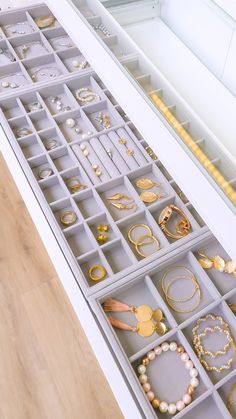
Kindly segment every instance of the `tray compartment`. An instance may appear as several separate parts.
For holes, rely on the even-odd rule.
[[[74,161],[72,153],[70,153],[66,146],[57,149],[49,152],[50,157],[58,172],[61,172],[72,168],[75,167],[75,161]]]
[[[29,34],[34,32],[37,31],[37,27],[34,23],[27,11],[23,10],[16,10],[18,11],[13,11],[9,13],[3,13],[0,18],[0,25],[2,30],[5,35],[5,36],[9,38],[18,36],[20,37],[25,34]]]
[[[26,35],[22,35],[21,37],[12,38],[10,42],[12,47],[17,55],[19,60],[29,59],[47,54],[51,52],[52,50],[50,45],[42,34],[38,32],[37,32],[30,34]]]
[[[31,83],[31,81],[27,74],[27,73],[24,68],[20,63],[14,63],[6,65],[0,67],[0,92],[4,93],[8,93],[30,83]]]
[[[55,149],[62,146],[66,144],[66,142],[59,130],[55,127],[56,128],[50,128],[39,132],[38,135],[43,146],[46,151],[49,152],[50,150],[51,144],[50,146],[52,140],[54,140],[56,141],[55,145],[53,149]]]
[[[70,48],[58,53],[57,54],[62,62],[69,72],[73,72],[77,71],[82,73],[88,70],[90,66],[86,59],[85,58],[79,50],[80,49],[73,47],[75,48]]]
[[[78,207],[84,218],[85,219],[87,219],[103,212],[103,206],[101,201],[97,195],[94,191],[90,189],[91,190],[86,190],[82,192],[81,192],[74,197],[74,201],[75,203]]]
[[[53,16],[53,15],[50,10],[46,5],[40,5],[31,9],[30,10],[30,15],[34,22],[37,28],[40,30],[40,29],[37,25],[36,21],[35,20],[36,18],[48,16]],[[61,26],[59,22],[58,22],[55,17],[55,20],[51,26],[44,29],[41,29],[43,31],[41,32],[53,30],[51,29],[58,27],[60,27]]]
[[[122,125],[122,119],[117,111],[112,107],[108,101],[102,100],[96,104],[91,105],[87,105],[84,109],[85,112],[87,116],[90,120],[97,132],[105,131],[110,130],[108,129],[113,128],[118,125]],[[103,122],[106,117],[108,118],[107,122]],[[100,123],[100,119],[101,117],[101,121]]]
[[[41,131],[49,128],[52,126],[52,122],[49,118],[46,111],[44,110],[39,110],[41,111],[34,112],[34,113],[30,115],[30,119],[36,131]]]
[[[112,243],[108,245],[104,245],[103,248],[103,253],[111,267],[113,273],[115,274],[120,272],[132,265],[133,261],[129,251],[127,251],[127,246],[124,246],[124,245],[121,240],[117,240]]]
[[[65,84],[61,85],[56,85],[49,87],[51,88],[42,89],[40,90],[40,94],[47,107],[52,115],[61,114],[59,113],[71,111],[70,110],[78,108],[78,105]]]
[[[67,73],[67,70],[57,56],[49,53],[49,54],[39,57],[28,59],[23,60],[22,62],[30,77],[32,82],[36,83],[37,82],[45,82],[50,81]]]
[[[19,144],[26,159],[29,159],[37,156],[41,154],[43,154],[44,151],[36,135],[30,135],[30,136],[18,140],[18,144]]]
[[[80,106],[87,106],[88,104],[78,99],[76,93],[79,89],[87,88],[94,93],[95,93],[99,96],[94,98],[91,102],[88,103],[95,103],[105,98],[105,96],[102,90],[93,76],[89,75],[84,75],[82,76],[77,78],[69,82],[67,82],[67,85],[69,89],[73,95]]]
[[[34,130],[33,126],[28,118],[24,116],[20,116],[12,119],[9,121],[9,124],[14,134],[17,139],[22,138],[29,135],[32,135]]]
[[[48,157],[47,155],[43,154],[38,156],[33,157],[29,160],[29,164],[32,171],[37,181],[38,181],[42,183],[43,182],[44,184],[45,180],[42,180],[39,175],[39,172],[44,169],[51,169],[52,171],[51,175],[49,177],[53,176],[55,173],[55,171],[51,163],[51,161]]]
[[[62,114],[55,116],[55,121],[61,131],[67,142],[72,142],[80,140],[84,140],[93,134],[94,129],[90,122],[83,112],[83,111],[78,109],[74,111],[65,112]],[[75,126],[72,127],[68,126],[68,119],[73,119],[75,122]],[[75,128],[79,128],[78,132]]]
[[[44,180],[40,181],[40,186],[45,197],[48,203],[52,203],[61,199],[65,197],[66,193],[59,181],[57,177],[58,176],[50,176],[49,178]]]
[[[106,270],[107,273],[103,281],[107,279],[108,277],[112,275],[112,271],[107,261],[103,255],[101,251],[92,251],[86,255],[81,256],[79,259],[79,264],[85,279],[86,284],[90,287],[91,287],[95,286],[96,282],[92,281],[90,278],[89,274],[89,270],[92,266],[97,265],[103,266]]]
[[[17,58],[14,50],[8,40],[0,40],[0,52],[1,50],[0,57],[0,66],[5,65],[7,65],[17,60],[15,59]]]
[[[58,224],[61,229],[62,230],[66,230],[64,229],[69,228],[63,224],[60,219],[61,219],[61,217],[65,211],[72,211],[76,213],[77,219],[74,224],[75,225],[81,222],[81,219],[80,214],[77,207],[74,204],[69,198],[65,198],[65,199],[60,200],[57,202],[52,203],[50,207],[53,212],[53,213]]]
[[[92,236],[88,228],[86,225],[80,224],[80,225],[72,227],[66,231],[65,235],[66,239],[75,257],[79,257],[93,250],[94,248],[94,244],[92,240]]]
[[[16,98],[8,98],[10,99],[6,99],[2,105],[1,103],[1,109],[5,116],[7,120],[18,117],[23,115],[23,110],[20,105],[20,101]]]
[[[53,30],[45,32],[44,30],[44,35],[50,44],[53,50],[56,51],[66,50],[75,46],[73,41],[61,26]]]

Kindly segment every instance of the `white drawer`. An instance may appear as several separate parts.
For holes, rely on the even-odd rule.
[[[225,402],[225,395],[236,374],[235,361],[231,370],[223,375],[221,380],[216,379],[215,375],[207,374],[191,348],[190,327],[198,317],[212,311],[223,315],[235,337],[236,320],[228,305],[236,300],[232,277],[225,279],[224,273],[212,271],[207,273],[201,268],[196,258],[198,250],[203,247],[212,255],[218,253],[228,261],[234,238],[232,231],[222,232],[222,242],[226,244],[227,253],[212,235],[191,203],[180,196],[177,184],[191,185],[186,179],[182,180],[184,172],[180,165],[175,169],[176,177],[170,175],[161,162],[153,158],[145,151],[148,137],[141,137],[134,125],[124,113],[120,105],[127,101],[134,107],[136,98],[139,109],[148,111],[143,130],[143,120],[139,123],[141,131],[157,129],[162,132],[168,148],[175,150],[183,161],[197,176],[194,183],[198,191],[198,170],[183,149],[173,140],[173,136],[150,108],[145,99],[123,72],[123,68],[107,53],[88,27],[75,13],[72,7],[65,2],[62,7],[66,17],[57,19],[75,41],[75,28],[80,26],[81,31],[88,35],[86,45],[80,41],[66,51],[58,51],[52,41],[54,36],[61,35],[62,27],[42,31],[40,39],[49,50],[43,57],[45,65],[49,59],[61,72],[51,81],[32,79],[32,74],[38,74],[37,67],[41,67],[41,60],[38,56],[30,60],[17,58],[13,66],[18,66],[24,73],[27,85],[8,91],[1,85],[1,149],[70,300],[121,408],[125,418],[154,418],[158,416],[147,400],[137,380],[136,365],[139,359],[155,345],[161,344],[165,339],[178,341],[186,347],[199,371],[201,384],[193,402],[175,417],[193,418],[208,411],[208,417],[223,419],[229,417]],[[128,304],[158,304],[164,313],[168,329],[166,336],[153,335],[146,340],[134,334],[128,335],[116,333],[110,325],[102,308],[102,304],[107,297],[124,298]],[[160,271],[180,262],[189,266],[199,282],[201,290],[201,303],[188,317],[176,315],[169,307],[161,294],[159,277]],[[174,204],[186,214],[191,223],[191,233],[177,241],[167,238],[158,225],[158,217],[164,206]],[[127,235],[128,227],[135,223],[147,223],[160,244],[161,249],[148,258],[138,257],[136,250],[129,242]],[[140,200],[137,180],[145,177],[160,182],[161,192],[165,194],[150,205]],[[93,46],[97,46],[96,54],[103,55],[104,60],[97,62],[99,75],[106,64],[113,73],[113,83],[107,71],[100,79],[89,66],[74,72],[73,61],[81,58],[80,50],[91,63],[95,56],[90,55]],[[122,214],[112,209],[106,202],[107,192],[114,194],[119,192],[130,195],[134,212]],[[16,17],[27,17],[36,34],[24,36],[24,42],[40,34],[31,17],[48,13],[44,6],[16,11]],[[201,183],[221,207],[210,224],[216,222],[218,215],[234,214],[202,174]],[[106,267],[107,277],[99,283],[93,283],[88,276],[89,265],[100,263]],[[76,98],[75,90],[89,86],[98,96],[94,103],[82,105]],[[110,224],[109,241],[100,247],[96,240],[96,224],[104,222]],[[74,225],[64,228],[60,221],[60,216],[69,206],[78,217]],[[98,159],[102,175],[95,176],[91,168],[92,160],[86,159],[80,144],[86,143],[91,157]],[[71,193],[65,182],[75,175],[82,183],[86,183],[87,189]],[[90,133],[83,140],[81,131],[74,131],[65,121],[74,117],[83,130],[89,129]],[[105,129],[95,117],[101,111],[107,113],[110,126]],[[115,76],[133,95],[126,98],[114,82]],[[46,179],[39,179],[39,170],[46,165],[54,173]],[[14,54],[21,43],[10,37],[2,41],[11,47]],[[110,162],[101,145],[109,139],[113,154]],[[57,109],[51,96],[55,96],[72,109]],[[57,148],[48,150],[44,143],[52,137],[57,139]],[[1,68],[4,78],[11,74],[10,67]],[[29,105],[36,101],[41,109],[31,111]],[[130,148],[122,149],[127,145],[116,140],[125,136]],[[18,132],[23,128],[29,130],[23,138]],[[7,15],[3,24],[16,21]],[[170,155],[167,160],[175,161],[176,157]],[[137,120],[136,109],[133,113]]]

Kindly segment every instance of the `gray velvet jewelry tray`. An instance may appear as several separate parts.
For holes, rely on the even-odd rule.
[[[62,77],[72,72],[86,73],[90,66],[73,42],[56,19],[53,24],[45,28],[39,28],[35,19],[46,16],[53,16],[46,5],[40,5],[13,11],[2,12],[0,18],[0,93],[6,93],[24,86],[29,86],[33,83],[41,84],[54,78]]]
[[[57,225],[58,235],[67,243],[68,255],[76,267],[78,274],[78,281],[87,296],[133,270],[134,263],[141,267],[204,232],[207,228],[188,202],[184,203],[176,191],[176,187],[159,161],[154,162],[145,151],[140,140],[133,133],[133,125],[127,119],[123,120],[117,109],[119,105],[109,102],[110,93],[104,87],[95,73],[91,71],[89,75],[69,75],[64,83],[54,81],[38,90],[35,86],[30,92],[16,95],[12,92],[9,98],[0,101],[1,109],[8,122],[4,124],[17,151],[28,164],[29,171],[35,186],[44,197]],[[191,223],[191,231],[189,235],[175,242],[164,235],[157,222],[161,209],[173,203],[185,212]],[[133,224],[148,224],[160,244],[160,250],[154,253],[153,246],[145,245],[147,254],[153,253],[150,257],[144,258],[138,255],[127,236],[128,230]],[[141,201],[139,194],[143,191],[136,186],[136,181],[146,176],[158,185],[151,189],[154,193],[164,195],[161,199],[149,205]],[[119,193],[129,196],[132,200],[134,208],[125,210],[116,209],[107,198]],[[75,91],[84,87],[89,88],[98,95],[94,103],[85,104],[76,99]],[[108,273],[103,281],[97,283],[91,280],[88,273],[90,266],[99,264],[103,265]],[[109,224],[108,239],[105,244],[99,245],[96,239],[97,227],[101,223]],[[61,225],[60,218],[62,212],[73,210],[77,217],[76,223],[69,226]],[[87,188],[72,194],[66,184],[70,178],[76,178]],[[100,112],[109,114],[110,126],[107,130],[100,126],[96,119]],[[72,118],[76,120],[82,131],[78,133],[67,125],[66,121]],[[39,179],[39,170],[50,168],[52,175],[45,179]],[[51,150],[46,150],[49,139],[57,140],[57,146]],[[97,177],[92,167],[95,163],[101,171],[101,176]],[[62,105],[59,111],[53,98],[59,98]],[[139,235],[147,232],[140,226],[135,233]],[[81,148],[81,144],[90,152],[86,158]],[[30,134],[19,138],[22,131]],[[36,109],[31,112],[31,106],[37,104]],[[125,139],[126,143],[119,143],[120,138]],[[112,157],[108,154],[107,149],[111,151]]]
[[[235,277],[212,269],[204,270],[197,260],[198,251],[204,249],[209,256],[219,255],[227,260],[230,259],[222,247],[209,232],[181,247],[153,262],[137,273],[133,273],[89,297],[90,304],[127,379],[140,404],[146,418],[162,417],[167,418],[172,417],[167,413],[162,413],[153,409],[144,392],[138,380],[137,367],[147,352],[166,341],[170,342],[174,341],[180,344],[186,349],[199,373],[200,383],[195,392],[192,403],[183,410],[175,415],[175,417],[198,418],[202,416],[209,418],[226,418],[231,417],[226,407],[226,403],[229,390],[236,379],[236,359],[235,357],[231,368],[220,373],[214,372],[206,372],[196,355],[192,342],[192,330],[198,318],[210,313],[221,316],[229,325],[233,338],[236,339],[236,319],[228,304],[236,302]],[[160,308],[163,312],[168,331],[164,336],[153,335],[147,338],[142,337],[133,332],[116,329],[111,326],[107,318],[108,315],[133,326],[137,322],[133,314],[129,312],[119,313],[105,313],[102,306],[103,302],[109,298],[113,298],[132,306],[147,304],[153,309]],[[199,283],[202,295],[200,305],[190,313],[179,314],[172,309],[165,300],[161,285],[161,279],[164,273],[171,268],[184,267],[191,270]],[[169,402],[179,399],[187,387],[189,378],[183,366],[176,356],[168,352],[163,354],[148,367],[148,376],[155,394],[162,400]],[[226,341],[225,337],[220,334],[215,335],[213,339],[210,333],[203,342],[215,350],[223,347]],[[175,298],[183,298],[183,283],[180,279],[175,285]],[[218,364],[219,365],[227,361],[229,355],[222,355]],[[188,310],[195,302],[190,300]],[[169,362],[173,363],[173,367],[169,369]]]
[[[209,311],[223,314],[235,335],[235,319],[227,304],[236,301],[236,295],[232,280],[223,282],[221,273],[213,271],[204,272],[196,260],[196,251],[202,247],[212,256],[217,252],[226,257],[223,250],[213,237],[197,213],[158,159],[150,152],[148,145],[98,76],[88,67],[75,73],[70,65],[74,59],[85,60],[57,21],[54,28],[39,31],[37,27],[31,34],[22,34],[17,37],[6,37],[2,31],[4,46],[11,46],[15,55],[20,53],[21,39],[25,42],[32,36],[32,43],[40,40],[49,51],[46,55],[35,55],[9,65],[21,70],[31,83],[18,89],[8,89],[0,94],[1,123],[17,158],[63,251],[65,257],[76,276],[78,284],[89,301],[110,346],[130,383],[131,391],[148,419],[157,416],[143,394],[135,373],[137,363],[146,351],[164,340],[175,340],[183,343],[200,371],[201,383],[196,392],[196,400],[176,417],[196,418],[204,413],[215,419],[229,417],[224,404],[228,388],[236,373],[232,371],[219,380],[213,375],[206,373],[197,360],[191,347],[191,324],[201,315]],[[158,305],[164,312],[169,330],[163,338],[141,338],[135,334],[117,333],[111,328],[100,305],[108,295],[119,298],[131,304],[147,303],[153,306]],[[203,299],[198,309],[190,317],[178,316],[168,308],[161,294],[159,276],[161,271],[177,261],[190,267],[195,274],[203,290]],[[158,225],[158,217],[162,209],[168,204],[175,204],[184,212],[191,222],[191,231],[189,235],[175,242],[165,236]],[[136,223],[149,225],[160,243],[161,249],[148,258],[140,258],[126,236],[130,226]],[[0,15],[0,23],[8,24],[29,20],[33,27],[35,17],[51,13],[44,5]],[[62,75],[57,78],[32,84],[31,76],[41,61],[45,57],[44,64],[56,63],[62,70]],[[158,184],[151,191],[165,195],[154,203],[146,204],[140,199],[141,190],[135,182],[145,176]],[[121,193],[130,196],[137,207],[121,211],[110,204],[107,198],[117,193]],[[89,280],[88,269],[98,263],[107,269],[107,277],[99,283]],[[86,104],[77,100],[76,91],[82,88],[89,88],[98,95],[91,103]],[[100,246],[96,239],[97,225],[109,223],[108,241]],[[68,227],[62,225],[60,221],[61,214],[68,210],[74,211],[77,217],[76,223]],[[87,188],[72,194],[66,183],[72,178],[78,179]],[[100,125],[98,120],[100,112],[108,114],[111,127],[105,129]],[[52,175],[45,179],[38,178],[41,169],[51,169]],[[82,131],[77,132],[65,122],[72,117]],[[159,392],[159,378],[150,371],[155,388]],[[101,176],[96,176],[92,167],[95,163],[101,171]],[[49,140],[56,140],[56,147],[48,151]],[[105,42],[115,44],[114,35],[108,35]],[[173,364],[179,372],[178,379],[182,383],[181,371],[173,358]],[[57,42],[62,36],[62,43],[69,42],[70,48],[65,48]],[[170,385],[169,396],[175,396],[175,387]],[[163,360],[163,377],[169,359]],[[27,135],[19,136],[19,130],[26,130]],[[89,153],[87,157],[83,154],[84,145]],[[164,379],[162,390],[164,395],[166,383]],[[138,236],[143,233],[142,229],[137,229]],[[6,66],[1,66],[0,60],[0,73]],[[120,142],[121,137],[127,141]]]

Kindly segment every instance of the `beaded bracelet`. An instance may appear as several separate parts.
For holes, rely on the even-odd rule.
[[[142,387],[154,409],[158,409],[159,407],[160,412],[164,413],[168,412],[170,415],[174,415],[178,411],[182,411],[187,405],[191,403],[193,394],[195,389],[199,384],[198,375],[198,370],[194,366],[189,356],[185,350],[182,346],[178,346],[176,342],[164,342],[161,346],[157,346],[144,357],[141,365],[139,365],[137,370],[139,374],[139,381],[142,385]],[[190,382],[186,392],[183,396],[181,400],[174,402],[168,404],[166,401],[161,401],[156,397],[154,393],[151,389],[150,383],[148,382],[147,369],[148,364],[152,361],[157,357],[161,355],[162,352],[166,352],[169,350],[178,354],[185,365],[185,367],[189,372],[190,378]]]

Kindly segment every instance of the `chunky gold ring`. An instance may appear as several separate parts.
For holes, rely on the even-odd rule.
[[[60,220],[62,224],[68,226],[66,225],[70,225],[74,224],[77,219],[77,216],[74,211],[66,211],[61,214]]]
[[[140,224],[136,224],[131,226],[128,231],[128,238],[131,243],[135,245],[136,245],[136,241],[133,239],[131,234],[133,231],[134,230],[139,227],[143,227],[145,229],[149,232],[149,235],[144,235],[147,236],[151,237],[152,235],[152,231],[150,227],[147,225],[142,223]],[[139,245],[141,246],[142,245],[139,241]]]
[[[138,237],[135,243],[135,248],[138,254],[143,257],[147,257],[151,255],[160,249],[160,244],[158,240],[155,236],[151,235],[145,234]],[[141,251],[140,251],[139,247],[148,244],[150,244],[150,242],[146,242],[146,243],[142,241],[144,238],[151,238],[153,243],[156,245],[157,249],[152,252],[153,253],[147,254],[146,254]]]
[[[161,212],[158,219],[158,223],[162,230],[166,235],[167,236],[176,240],[186,236],[190,233],[191,226],[190,222],[187,217],[181,209],[174,205],[170,205],[166,207],[161,211]],[[167,228],[167,224],[170,220],[172,215],[174,211],[175,212],[182,217],[181,221],[177,223],[176,223],[175,227],[176,231],[177,234],[176,234],[172,232]]]
[[[99,281],[105,278],[107,274],[107,272],[104,266],[100,265],[93,265],[89,270],[89,276],[92,281]],[[100,276],[99,274],[98,276],[94,275],[94,271],[96,271],[100,272]]]

